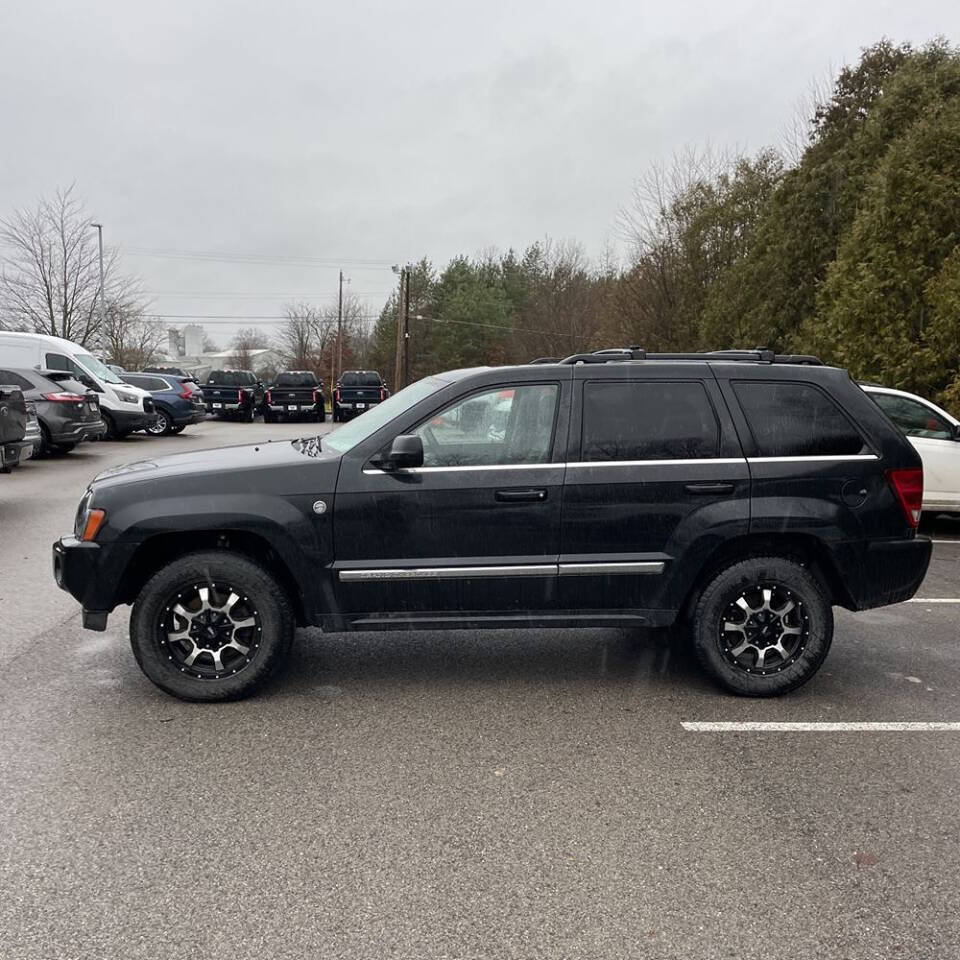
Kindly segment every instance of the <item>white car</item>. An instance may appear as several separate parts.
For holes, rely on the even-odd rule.
[[[960,421],[928,400],[908,392],[869,384],[861,384],[862,388],[906,435],[921,457],[924,471],[923,509],[928,511],[960,513]]]

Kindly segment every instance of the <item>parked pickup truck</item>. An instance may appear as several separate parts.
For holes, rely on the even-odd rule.
[[[17,386],[9,384],[0,384],[0,472],[9,473],[13,467],[33,456],[34,445],[32,439],[25,439],[27,424],[27,407],[21,389]]]
[[[334,631],[684,625],[703,669],[717,684],[741,696],[775,696],[813,678],[832,646],[834,605],[858,611],[906,600],[918,590],[930,560],[931,542],[917,535],[924,486],[920,457],[902,433],[846,373],[809,358],[755,351],[658,355],[627,348],[615,354],[578,354],[559,363],[451,371],[415,382],[358,419],[324,436],[185,453],[112,468],[95,478],[79,504],[73,532],[52,545],[55,580],[82,603],[84,627],[102,631],[116,606],[133,603],[129,632],[134,655],[150,681],[175,696],[198,701],[227,700],[250,693],[285,659],[297,624]],[[842,662],[851,668],[871,651],[857,647]]]
[[[204,404],[207,414],[223,418],[232,417],[252,422],[263,401],[264,395],[263,384],[252,371],[236,370],[214,370],[209,375],[203,389]]]
[[[365,411],[387,399],[389,395],[385,382],[379,372],[366,370],[344,371],[336,385],[333,400],[333,418],[335,422],[343,422]]]
[[[262,408],[264,422],[273,422],[278,419],[299,419],[304,417],[320,422],[325,422],[325,409],[322,382],[310,371],[285,371],[277,374],[272,383],[267,387]]]

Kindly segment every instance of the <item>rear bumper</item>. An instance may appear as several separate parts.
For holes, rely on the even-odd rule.
[[[289,404],[277,403],[273,403],[265,405],[271,412],[285,414],[316,414],[322,411],[324,407],[320,404],[298,403],[294,402]]]
[[[32,440],[22,440],[20,441],[15,441],[0,445],[0,465],[4,468],[12,467],[24,462],[31,458],[34,452],[34,446]]]
[[[89,422],[76,422],[63,424],[58,432],[51,431],[51,442],[56,443],[77,443],[86,440],[93,440],[98,439],[106,433],[106,424],[101,420]]]
[[[847,585],[854,610],[863,610],[902,602],[914,596],[925,578],[932,551],[932,542],[923,536],[907,540],[881,541],[869,542],[854,555],[847,556],[838,566],[841,571],[849,571]]]

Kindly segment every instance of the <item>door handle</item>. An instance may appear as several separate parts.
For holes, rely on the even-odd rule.
[[[685,492],[696,495],[715,495],[728,494],[734,492],[734,484],[721,482],[719,483],[693,483],[685,485]]]
[[[534,502],[545,501],[547,498],[547,490],[542,488],[534,489],[523,489],[497,490],[495,493],[495,499],[500,502]]]

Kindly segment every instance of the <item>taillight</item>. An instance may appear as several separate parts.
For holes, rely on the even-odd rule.
[[[923,483],[923,469],[910,468],[890,470],[886,472],[887,479],[895,493],[909,523],[915,528],[919,525],[922,507]]]
[[[242,403],[243,401],[243,391],[238,389],[238,403]]]
[[[319,402],[318,397],[318,393],[317,389],[314,389],[312,394],[313,398],[313,404],[315,405]]]
[[[189,400],[192,396],[192,392],[189,388],[182,384],[183,390],[177,395],[182,399]]]
[[[43,399],[54,402],[63,403],[83,403],[83,397],[74,393],[64,392],[56,393],[43,394]]]
[[[264,397],[265,402],[269,405],[272,401],[271,396],[271,391],[267,390]]]
[[[380,391],[380,399],[382,402],[385,398],[385,391],[384,387],[381,386]]]

